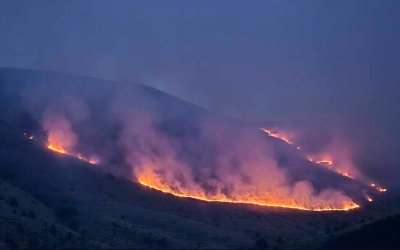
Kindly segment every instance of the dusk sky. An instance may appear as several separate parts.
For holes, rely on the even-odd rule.
[[[110,79],[131,81],[152,86],[206,108],[247,120],[295,121],[307,127],[323,127],[329,123],[342,128],[344,134],[371,155],[378,156],[375,160],[389,159],[385,164],[392,165],[399,159],[400,135],[400,1],[395,0],[373,1],[254,1],[248,2],[222,1],[14,1],[2,0],[0,4],[0,66],[59,71]]]

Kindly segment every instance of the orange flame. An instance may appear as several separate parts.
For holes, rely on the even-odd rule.
[[[78,154],[70,153],[72,152],[68,152],[61,146],[63,145],[55,144],[49,144],[48,143],[47,148],[53,151],[58,153],[67,155],[89,163],[93,165],[95,165],[99,163],[99,161],[97,157],[92,157],[88,158],[79,153]]]
[[[374,183],[370,183],[370,187],[374,188],[375,189],[380,192],[386,192],[387,190],[387,189],[378,185]]]
[[[97,157],[93,156],[90,158],[88,158],[80,154],[77,154],[76,157],[81,160],[88,162],[93,165],[95,165],[99,163],[99,161]]]
[[[266,133],[271,137],[273,137],[281,140],[291,145],[293,145],[293,143],[290,139],[289,136],[280,131],[276,132],[272,132],[272,131],[266,128],[259,128]],[[300,147],[295,147],[298,149],[300,149]]]
[[[340,200],[330,201],[326,198],[319,200],[309,200],[305,201],[300,199],[296,199],[292,197],[282,197],[269,194],[259,193],[248,193],[244,192],[239,194],[228,195],[221,192],[213,193],[209,193],[201,188],[184,188],[180,186],[171,185],[171,183],[164,180],[155,172],[151,168],[145,169],[140,172],[135,174],[138,181],[141,185],[166,193],[179,197],[186,198],[191,198],[211,202],[220,202],[229,203],[248,204],[271,207],[276,207],[303,210],[312,211],[347,211],[361,207],[359,205],[346,196],[342,195]],[[51,136],[53,131],[49,131],[48,142],[47,147],[51,150],[55,152],[68,155],[96,165],[99,161],[96,157],[88,158],[79,153],[74,153],[66,149],[66,147],[63,143],[62,137],[56,136]],[[261,129],[270,136],[277,138],[284,141],[289,144],[294,145],[288,137],[278,133],[273,133],[266,129]],[[330,158],[319,159],[316,163],[330,166],[334,164]],[[343,173],[343,175],[348,176],[348,173]],[[310,157],[309,161],[314,161]],[[62,133],[64,137],[66,133]],[[300,147],[295,148],[300,149]]]
[[[259,128],[270,136],[281,140],[291,145],[294,145],[294,142],[284,133],[280,131],[278,132],[273,132],[270,130],[266,128]],[[332,159],[328,156],[322,157],[322,158],[318,160],[314,160],[311,156],[306,156],[306,157],[310,162],[314,162],[322,166],[326,166],[332,168],[334,163]],[[352,177],[348,171],[346,171],[338,169],[333,169],[336,173],[340,174],[343,176],[354,179],[354,177]],[[298,151],[302,148],[299,146],[295,146]]]
[[[306,156],[307,160],[311,162],[314,162],[319,165],[328,167],[333,171],[345,177],[353,179],[353,180],[357,180],[348,170],[335,167],[334,162],[330,156],[324,156],[317,160],[310,156]],[[294,145],[293,141],[289,139],[289,137],[282,132],[280,131],[276,133],[275,133],[270,130],[266,128],[259,128],[263,131],[269,136],[279,139],[291,145]],[[387,190],[386,188],[376,185],[375,183],[371,183],[370,186],[380,192],[386,192]],[[300,146],[295,145],[296,149],[299,150],[301,149]]]
[[[49,149],[58,153],[65,154],[69,155],[63,147],[59,145],[55,144],[48,144],[47,146]]]
[[[329,159],[323,159],[315,162],[318,164],[323,164],[328,166],[332,166],[333,165],[333,161]]]
[[[344,200],[337,204],[320,204],[310,207],[300,202],[290,198],[268,197],[264,196],[261,194],[256,194],[240,195],[236,197],[230,197],[224,194],[219,193],[215,194],[207,194],[204,190],[200,189],[189,190],[189,189],[178,187],[173,187],[165,183],[157,174],[150,170],[145,170],[136,176],[138,181],[141,185],[166,193],[171,194],[177,197],[186,198],[191,198],[204,201],[211,202],[233,203],[242,204],[249,204],[270,207],[274,207],[312,211],[347,211],[361,207],[359,205],[349,199]]]
[[[87,157],[79,153],[74,152],[73,148],[74,149],[78,141],[78,137],[73,131],[69,122],[65,117],[61,116],[49,116],[44,119],[43,124],[44,129],[47,131],[47,148],[55,152],[71,156],[87,162],[93,165],[98,164],[99,161],[97,157]]]
[[[339,170],[339,169],[335,171],[340,174],[341,174],[341,175],[355,180],[355,179],[349,172],[344,170]]]

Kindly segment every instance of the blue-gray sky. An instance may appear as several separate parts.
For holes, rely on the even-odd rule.
[[[319,124],[332,123],[344,128],[344,133],[371,154],[388,157],[393,165],[398,159],[400,139],[400,0],[320,1],[79,1],[16,1],[2,0],[0,4],[0,66],[62,71],[95,76],[109,79],[128,80],[153,86],[210,109],[245,119],[256,120],[281,120],[312,121]]]

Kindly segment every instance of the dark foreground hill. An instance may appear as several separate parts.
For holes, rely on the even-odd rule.
[[[41,143],[34,140],[27,140],[23,133],[30,123],[14,116],[18,109],[14,100],[7,95],[3,95],[0,122],[0,219],[1,223],[0,236],[1,247],[89,248],[93,247],[116,248],[207,248],[211,249],[232,248],[303,248],[318,247],[327,240],[339,234],[375,220],[392,212],[386,198],[377,198],[375,202],[355,211],[320,213],[245,205],[206,202],[190,199],[176,197],[148,189],[123,176],[107,170],[106,166],[94,166],[85,162],[49,151]],[[5,69],[0,71],[0,81],[15,80],[15,84],[26,84],[42,79],[60,82],[67,79],[75,81],[83,78],[63,74]],[[140,87],[163,103],[162,111],[170,114],[177,110],[192,113],[191,117],[209,115],[205,110],[146,87]],[[83,79],[98,84],[109,84],[100,80],[89,78]],[[323,176],[330,174],[318,169]]]
[[[395,214],[397,215],[392,215],[378,221],[369,224],[364,226],[357,230],[347,233],[341,235],[335,238],[328,241],[321,249],[400,249],[400,239],[399,235],[400,231],[400,214]]]

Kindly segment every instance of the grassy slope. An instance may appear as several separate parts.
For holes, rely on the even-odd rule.
[[[56,239],[63,239],[70,232],[76,239],[75,244],[81,247],[92,246],[98,242],[107,247],[161,248],[166,246],[181,248],[226,248],[253,247],[258,239],[266,238],[269,246],[283,248],[315,247],[330,237],[351,228],[388,213],[388,211],[371,207],[359,212],[319,214],[286,210],[237,205],[216,204],[177,198],[144,188],[130,181],[108,174],[100,169],[76,160],[50,152],[41,145],[25,139],[20,131],[14,128],[12,122],[0,122],[0,176],[14,186],[24,190],[25,194],[42,205],[35,208],[29,206],[25,207],[22,197],[16,197],[24,212],[34,210],[55,224],[60,236],[54,237],[54,230],[43,226],[42,216],[37,216],[36,220],[24,217],[19,209],[13,214],[12,210],[0,210],[0,215],[9,223],[7,231],[16,233],[2,235],[2,240],[8,244],[15,242],[24,246],[29,243],[29,238],[43,238],[41,245],[66,247],[73,246]],[[33,223],[30,231],[26,229],[26,237],[20,230],[20,225],[31,225],[19,220],[28,220]],[[4,207],[10,206],[10,200],[13,195],[3,194],[6,198]],[[377,206],[382,206],[377,198]],[[36,232],[44,234],[36,237]],[[12,240],[7,239],[12,234]],[[23,71],[15,73],[23,74]]]

